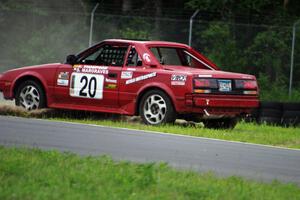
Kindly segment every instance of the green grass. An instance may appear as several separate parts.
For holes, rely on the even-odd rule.
[[[137,199],[208,199],[212,200],[217,199],[240,199],[251,200],[255,199],[272,200],[282,199],[287,200],[300,199],[300,187],[294,184],[284,184],[274,181],[271,183],[263,183],[245,179],[238,177],[218,178],[211,173],[199,173],[184,171],[177,171],[162,163],[142,164],[137,164],[126,162],[118,162],[114,161],[108,157],[81,157],[77,155],[68,153],[62,153],[55,151],[43,151],[35,149],[17,149],[0,147],[0,199],[39,199],[37,200],[47,199]]]
[[[94,124],[107,126],[112,127],[118,127],[129,128],[133,129],[155,131],[160,132],[194,136],[201,137],[215,138],[219,139],[252,143],[269,145],[300,149],[300,128],[289,128],[279,127],[267,125],[258,125],[253,123],[249,123],[241,122],[232,130],[216,130],[203,128],[201,125],[192,126],[176,125],[149,126],[139,123],[132,123],[125,121],[100,120],[90,119],[59,118],[52,118],[53,120],[62,121],[74,122],[88,124]]]

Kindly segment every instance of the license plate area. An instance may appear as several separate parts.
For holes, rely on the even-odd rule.
[[[222,92],[228,92],[232,91],[232,85],[231,80],[218,80],[219,91]]]

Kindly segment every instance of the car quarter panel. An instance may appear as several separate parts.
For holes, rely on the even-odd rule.
[[[185,107],[185,93],[191,93],[192,83],[192,77],[187,76],[185,73],[175,72],[171,72],[167,70],[159,69],[155,68],[135,67],[137,68],[124,68],[121,75],[119,93],[119,100],[121,108],[128,110],[128,114],[135,114],[136,110],[138,107],[139,101],[143,94],[150,89],[159,89],[165,92],[169,96],[172,101],[175,108],[178,112],[184,111]],[[176,80],[172,81],[172,76],[174,79],[174,76],[180,77],[180,76],[185,78],[180,81]],[[122,76],[127,73],[129,73],[129,77]]]
[[[0,74],[0,92],[4,92],[6,89],[6,80],[4,80],[4,78],[3,74]]]
[[[8,99],[10,99],[14,98],[14,91],[18,85],[22,80],[29,79],[35,79],[39,81],[42,85],[43,89],[44,88],[47,95],[47,102],[51,102],[52,100],[52,96],[54,81],[54,77],[56,69],[59,64],[55,64],[43,65],[39,66],[29,67],[20,68],[6,72],[3,76],[3,79],[7,80],[6,81],[6,89],[4,92],[4,97]]]

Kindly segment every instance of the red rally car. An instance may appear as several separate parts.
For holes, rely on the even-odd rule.
[[[255,76],[221,71],[217,66],[191,47],[184,44],[159,41],[141,41],[110,39],[101,42],[75,55],[69,55],[64,64],[58,63],[26,67],[10,70],[0,75],[0,89],[6,99],[15,99],[16,106],[21,106],[28,110],[47,107],[51,108],[81,110],[122,114],[129,115],[140,115],[144,123],[155,125],[163,123],[172,123],[179,117],[196,119],[202,121],[207,128],[233,128],[239,116],[250,113],[252,109],[258,107],[258,88]]]

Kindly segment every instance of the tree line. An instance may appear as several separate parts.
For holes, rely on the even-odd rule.
[[[51,62],[63,61],[67,54],[75,53],[87,47],[88,43],[90,20],[90,13],[96,3],[101,3],[95,14],[93,38],[94,43],[103,39],[112,38],[122,38],[166,40],[187,43],[188,39],[189,19],[195,10],[199,9],[199,13],[194,21],[193,38],[192,46],[208,57],[224,70],[254,74],[258,78],[261,90],[261,98],[265,100],[300,101],[300,59],[299,55],[300,49],[300,29],[297,33],[295,51],[295,58],[293,88],[293,94],[290,100],[287,95],[288,90],[292,33],[293,23],[300,18],[300,3],[296,0],[212,0],[155,0],[151,1],[145,0],[67,0],[63,1],[55,0],[51,1],[23,0],[2,0],[0,4],[0,46],[1,50],[0,59],[1,72],[7,69],[21,66]]]

